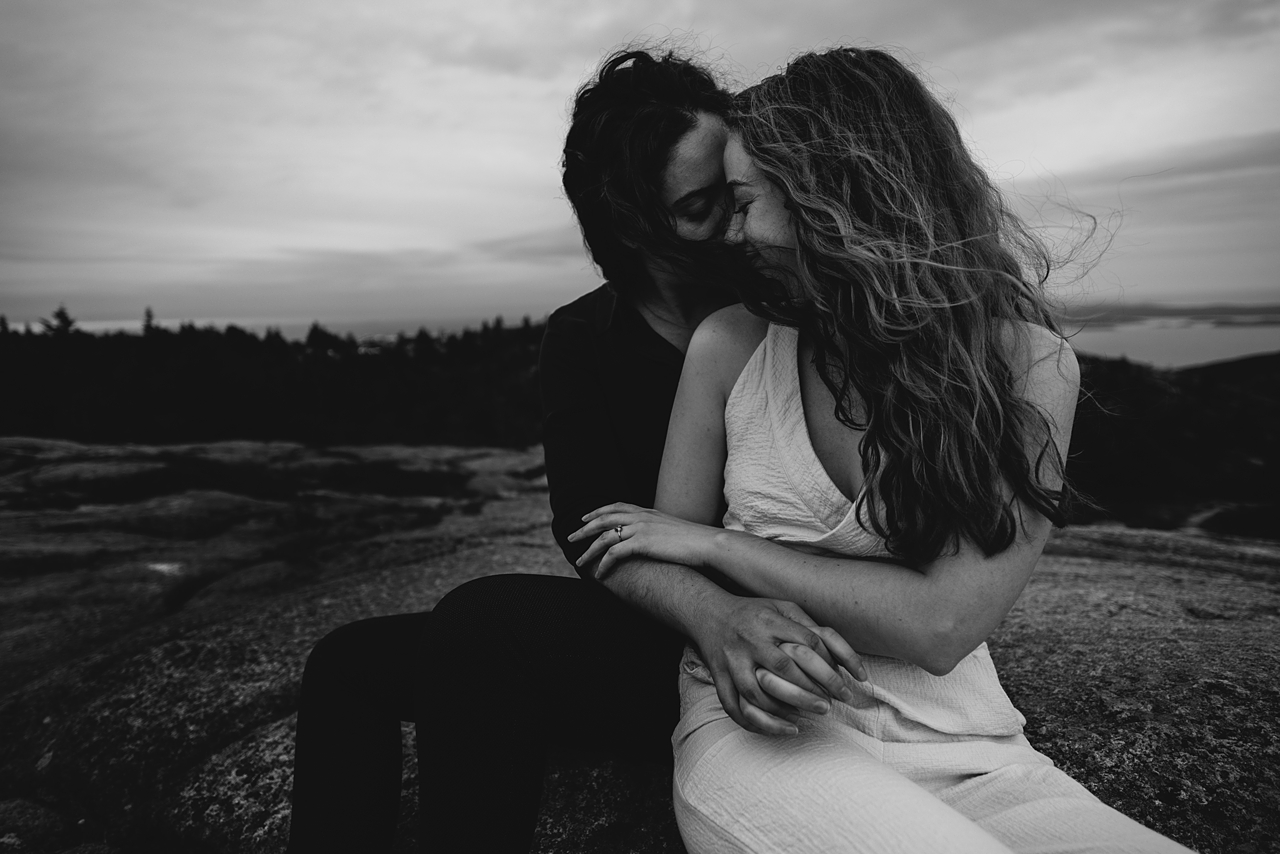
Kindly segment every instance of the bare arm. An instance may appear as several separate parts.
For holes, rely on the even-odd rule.
[[[942,556],[919,570],[873,561],[810,555],[746,534],[660,520],[655,516],[641,517],[616,510],[594,517],[594,521],[626,525],[630,537],[615,550],[621,553],[679,553],[690,565],[716,568],[757,595],[783,598],[796,603],[820,623],[834,627],[859,651],[904,659],[938,675],[948,672],[993,631],[1020,595],[1048,538],[1050,522],[1023,505],[1014,505],[1022,524],[1012,547],[989,558],[971,543],[961,542],[958,554]],[[1035,334],[1022,362],[1027,365],[1021,392],[1049,416],[1056,448],[1063,455],[1068,447],[1078,385],[1078,370],[1071,349],[1050,334]],[[682,425],[678,436],[674,417],[666,448],[673,466],[698,465],[672,453],[679,446],[696,455],[706,451],[699,445],[698,419]],[[658,496],[665,494],[667,458]]]

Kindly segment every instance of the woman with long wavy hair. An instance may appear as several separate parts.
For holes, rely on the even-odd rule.
[[[676,814],[690,851],[1185,851],[1105,805],[1030,746],[1022,731],[1025,721],[1000,686],[985,641],[1020,595],[1071,492],[1063,473],[1078,390],[1078,368],[1043,291],[1051,260],[970,155],[949,112],[905,65],[883,51],[844,48],[805,55],[739,97],[724,161],[735,208],[728,239],[750,252],[765,275],[744,284],[744,305],[720,310],[702,323],[690,344],[670,422],[654,511],[615,503],[586,515],[578,540],[595,540],[580,561],[605,577],[619,560],[642,556],[718,572],[754,595],[789,601],[838,634],[825,642],[848,667],[841,684],[820,705],[806,704],[798,689],[762,667],[750,704],[714,684],[698,650],[687,648],[680,671],[681,719],[674,736]],[[806,648],[784,643],[779,647],[819,684],[830,685],[828,664]],[[744,727],[726,709],[743,706]]]

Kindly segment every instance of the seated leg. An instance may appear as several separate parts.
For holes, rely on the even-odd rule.
[[[711,686],[697,687],[691,703],[686,676],[686,710],[673,740],[677,754],[674,784],[676,814],[689,854],[736,852],[794,854],[895,852],[965,854],[1008,854],[1009,849],[972,821],[881,761],[876,741],[826,716],[802,716],[798,736],[762,736],[745,731],[725,715]]]
[[[390,851],[400,802],[402,759],[400,721],[412,719],[413,695],[410,677],[420,641],[432,614],[426,612],[368,619],[345,625],[327,634],[312,650],[303,675],[297,727],[289,852],[299,854],[334,851]]]
[[[939,797],[975,821],[1014,851],[1024,854],[1191,854],[1187,848],[1153,831],[1105,804],[1064,772],[1048,764],[1029,763],[1008,765],[990,773],[960,781],[939,791]]]
[[[669,736],[677,715],[676,675],[682,638],[632,609],[598,585],[575,578],[527,575],[504,575],[476,579],[453,590],[435,608],[431,630],[423,639],[417,715],[423,841],[439,851],[527,852],[535,829],[547,749],[602,750],[612,755],[639,755],[670,760]]]

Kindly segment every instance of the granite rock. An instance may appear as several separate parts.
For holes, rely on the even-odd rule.
[[[0,798],[48,819],[48,826],[76,830],[55,844],[110,846],[121,851],[281,852],[287,835],[294,715],[301,668],[312,645],[329,630],[361,617],[428,609],[448,590],[471,578],[499,572],[571,573],[549,535],[549,515],[539,453],[447,448],[305,448],[285,444],[224,443],[176,448],[99,448],[51,442],[0,440],[0,469],[25,484],[18,497],[0,492],[0,612],[4,680],[0,694]],[[1100,526],[1057,533],[1020,601],[990,641],[1006,690],[1026,715],[1031,742],[1116,808],[1203,852],[1273,851],[1280,836],[1280,736],[1275,719],[1280,658],[1275,640],[1280,616],[1280,544]],[[548,777],[536,848],[545,854],[596,851],[680,852],[662,771],[594,757],[559,757]],[[35,493],[38,466],[156,462],[181,469],[182,456],[238,467],[243,491],[215,477],[146,496],[133,489],[72,504],[62,484],[54,498]],[[414,850],[417,771],[407,726],[399,851]],[[81,549],[75,563],[7,561],[24,550]],[[414,480],[390,471],[440,474]]]

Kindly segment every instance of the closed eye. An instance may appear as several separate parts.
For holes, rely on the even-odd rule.
[[[699,205],[691,206],[680,212],[681,216],[686,219],[697,222],[705,221],[715,210],[715,206],[708,203]]]
[[[725,187],[723,183],[717,183],[700,188],[683,196],[672,205],[672,211],[679,217],[694,221],[701,221],[706,219],[721,207],[721,201],[725,192]]]

